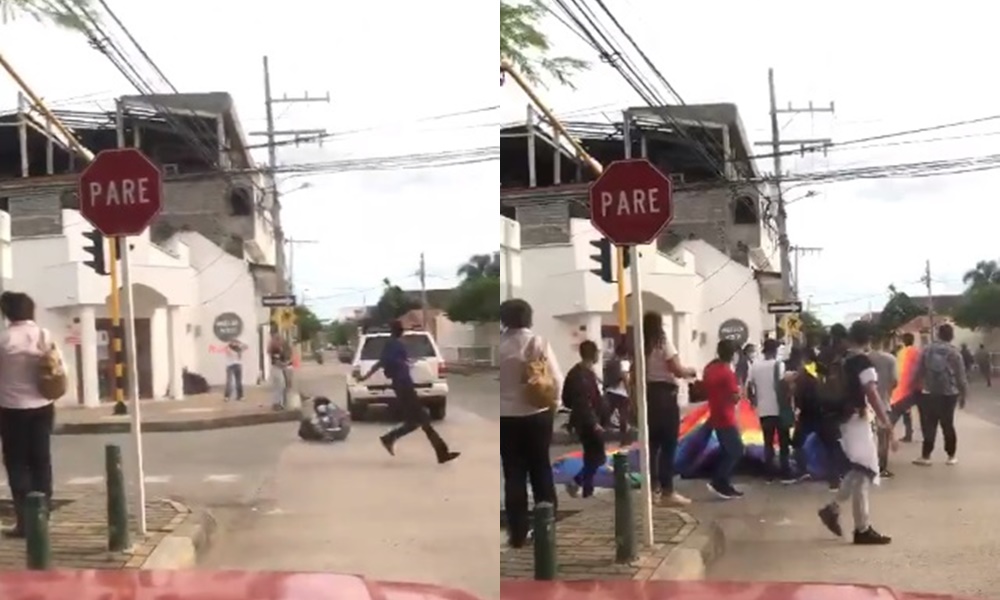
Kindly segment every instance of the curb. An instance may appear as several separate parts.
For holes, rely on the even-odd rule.
[[[233,428],[275,423],[298,422],[303,418],[302,410],[286,410],[282,411],[230,415],[205,419],[169,421],[150,421],[141,423],[143,432],[173,432],[200,431]],[[100,422],[57,423],[53,431],[53,435],[110,434],[131,432],[131,424],[128,417],[115,417],[123,420]]]
[[[217,522],[209,511],[193,511],[185,505],[171,500],[165,500],[179,512],[176,527],[160,541],[139,568],[146,570],[179,570],[195,568],[210,548],[217,529]]]
[[[649,580],[695,581],[704,579],[709,566],[724,554],[726,545],[724,529],[716,522],[702,523],[687,513],[680,511],[675,511],[686,523],[674,539],[681,540],[656,569]]]

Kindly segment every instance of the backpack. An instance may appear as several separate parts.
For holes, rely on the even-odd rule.
[[[542,342],[536,337],[529,342],[526,361],[524,368],[524,390],[525,398],[529,404],[540,409],[553,409],[557,407],[559,400],[557,386]]]
[[[941,344],[933,344],[927,348],[923,359],[924,363],[924,376],[923,387],[927,393],[937,395],[947,395],[953,388],[953,378],[951,362],[951,348]]]
[[[68,381],[65,366],[61,355],[55,345],[49,340],[48,332],[42,328],[40,335],[38,348],[41,352],[36,379],[40,395],[45,399],[54,401],[63,397],[67,393]]]
[[[822,410],[826,413],[841,416],[847,416],[848,410],[848,397],[849,393],[848,380],[845,364],[846,355],[838,355],[830,357],[817,371],[816,384],[816,397]]]

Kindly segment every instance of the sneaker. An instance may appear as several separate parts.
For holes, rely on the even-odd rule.
[[[783,475],[779,481],[784,485],[789,485],[794,484],[799,482],[799,478],[789,474],[790,475]]]
[[[884,470],[880,472],[880,477],[884,479],[890,479],[894,477],[895,476],[893,472],[886,470]]]
[[[863,531],[854,531],[853,543],[857,545],[886,545],[891,543],[892,539],[891,537],[881,534],[876,531],[871,527],[869,527]]]
[[[461,452],[451,451],[442,456],[438,457],[438,464],[445,464],[454,460],[460,456]]]
[[[394,456],[394,443],[391,439],[384,437],[380,437],[380,441],[385,450],[392,456]]]
[[[839,491],[840,487],[840,481],[838,480],[836,481],[832,481],[828,483],[828,491],[832,493],[835,493]]]
[[[843,537],[843,530],[840,523],[839,514],[839,510],[835,504],[829,504],[818,511],[818,515],[821,521],[826,528],[837,537]]]
[[[728,492],[732,498],[737,499],[742,498],[745,496],[744,492],[735,488],[731,486]]]
[[[711,493],[720,499],[724,500],[728,500],[737,497],[729,490],[722,486],[717,485],[712,482],[708,482],[706,486]]]
[[[0,536],[7,539],[24,539],[26,536],[25,532],[23,528],[15,525],[15,526],[3,529],[0,533]]]
[[[912,443],[913,439],[912,435],[904,435],[899,441],[903,443]]]
[[[932,466],[931,458],[921,457],[914,460],[912,464],[919,466]]]
[[[958,460],[956,456],[952,456],[947,459],[946,464],[950,466],[953,466],[958,464]]]
[[[568,495],[572,498],[577,498],[579,495],[581,490],[581,486],[574,481],[565,484],[565,489]]]
[[[670,494],[661,496],[661,505],[675,507],[687,506],[691,504],[691,500],[688,498],[676,492]]]

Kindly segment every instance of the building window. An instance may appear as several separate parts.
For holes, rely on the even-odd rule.
[[[752,225],[758,223],[758,217],[757,204],[754,198],[747,196],[736,197],[734,209],[734,224],[739,225]]]
[[[241,187],[237,187],[230,190],[228,199],[230,215],[243,217],[252,216],[253,212],[253,200],[251,190]]]

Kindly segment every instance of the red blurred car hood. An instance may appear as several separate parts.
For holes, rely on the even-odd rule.
[[[707,582],[683,582],[661,581],[639,582],[621,581],[563,582],[501,581],[501,599],[508,600],[718,600],[722,598],[729,600],[969,600],[953,596],[945,595],[902,593],[886,587],[844,584],[805,583]]]
[[[475,596],[461,591],[425,584],[376,582],[358,576],[318,573],[254,572],[234,571],[194,571],[20,571],[0,572],[0,599],[5,600],[480,600]]]

